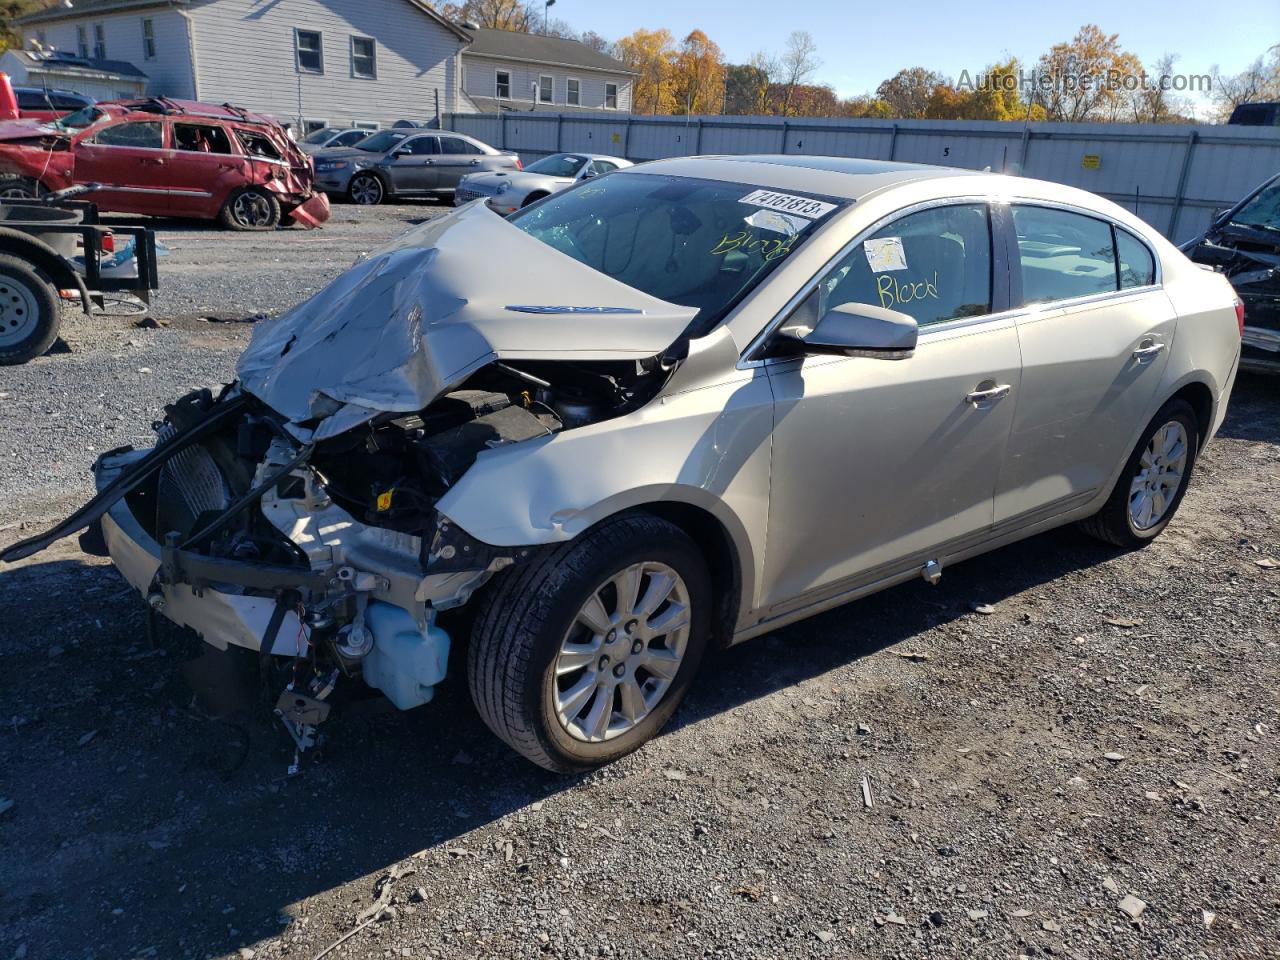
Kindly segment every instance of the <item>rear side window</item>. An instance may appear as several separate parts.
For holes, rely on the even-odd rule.
[[[37,91],[17,91],[18,108],[25,110],[50,110],[50,105],[44,93]],[[52,100],[51,96],[48,100]]]
[[[173,146],[175,150],[222,154],[229,154],[233,152],[229,138],[223,128],[217,125],[176,123],[173,126]]]
[[[1110,225],[1104,221],[1063,210],[1041,207],[1014,205],[1012,211],[1020,257],[1023,298],[1024,303],[1059,301],[1117,290],[1115,256]]]
[[[813,323],[832,308],[847,303],[865,303],[906,313],[922,326],[991,312],[991,236],[986,204],[964,204],[926,210],[906,216],[886,226],[859,245],[818,284],[816,302],[805,305]]]
[[[442,149],[442,153],[458,155],[479,155],[483,153],[481,149],[468,141],[453,137],[441,137]]]
[[[1152,255],[1148,247],[1128,232],[1117,228],[1115,232],[1120,288],[1124,289],[1152,285],[1155,281],[1155,267]]]
[[[122,123],[103,129],[93,137],[93,141],[99,145],[151,149],[161,149],[163,145],[162,127],[160,121],[140,121]]]

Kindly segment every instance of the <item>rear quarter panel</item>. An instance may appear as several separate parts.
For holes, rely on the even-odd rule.
[[[1209,440],[1224,417],[1240,353],[1240,335],[1234,308],[1236,295],[1228,280],[1221,275],[1197,266],[1175,251],[1176,260],[1166,256],[1165,290],[1178,316],[1178,326],[1166,372],[1166,386],[1161,392],[1161,403],[1188,383],[1201,382],[1209,388],[1214,398],[1214,409]]]

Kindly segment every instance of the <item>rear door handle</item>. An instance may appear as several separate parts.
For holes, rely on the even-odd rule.
[[[991,387],[976,390],[966,395],[965,401],[975,406],[1001,399],[1009,395],[1012,389],[1010,385],[996,385]]]
[[[1141,364],[1148,362],[1153,359],[1165,349],[1165,343],[1158,343],[1146,338],[1138,348],[1133,351],[1132,358]]]

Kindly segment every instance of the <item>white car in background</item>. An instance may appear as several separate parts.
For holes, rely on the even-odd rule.
[[[502,214],[508,214],[575,183],[619,169],[632,166],[628,160],[612,156],[577,153],[559,153],[542,158],[521,171],[499,171],[470,174],[463,177],[455,193],[455,205],[460,205],[483,197],[490,208]]]

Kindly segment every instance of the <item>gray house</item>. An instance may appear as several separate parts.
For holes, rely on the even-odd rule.
[[[430,120],[439,112],[467,112],[461,88],[460,53],[471,37],[420,0],[73,0],[20,19],[25,45],[36,39],[44,46],[95,58],[128,61],[145,73],[147,94],[234,104],[307,128],[329,125],[384,126],[403,118]]]
[[[500,110],[561,112],[598,111],[630,112],[634,73],[624,64],[577,41],[555,37],[467,26],[473,42],[463,51],[464,91],[479,111],[492,113]]]
[[[295,124],[302,132],[323,126],[386,126],[400,119],[431,120],[441,114],[502,109],[629,110],[632,75],[623,64],[574,41],[480,29],[464,29],[441,16],[424,0],[68,0],[18,20],[25,46],[133,68],[145,81],[146,94],[233,104]],[[83,91],[104,99],[132,89],[122,84]]]

